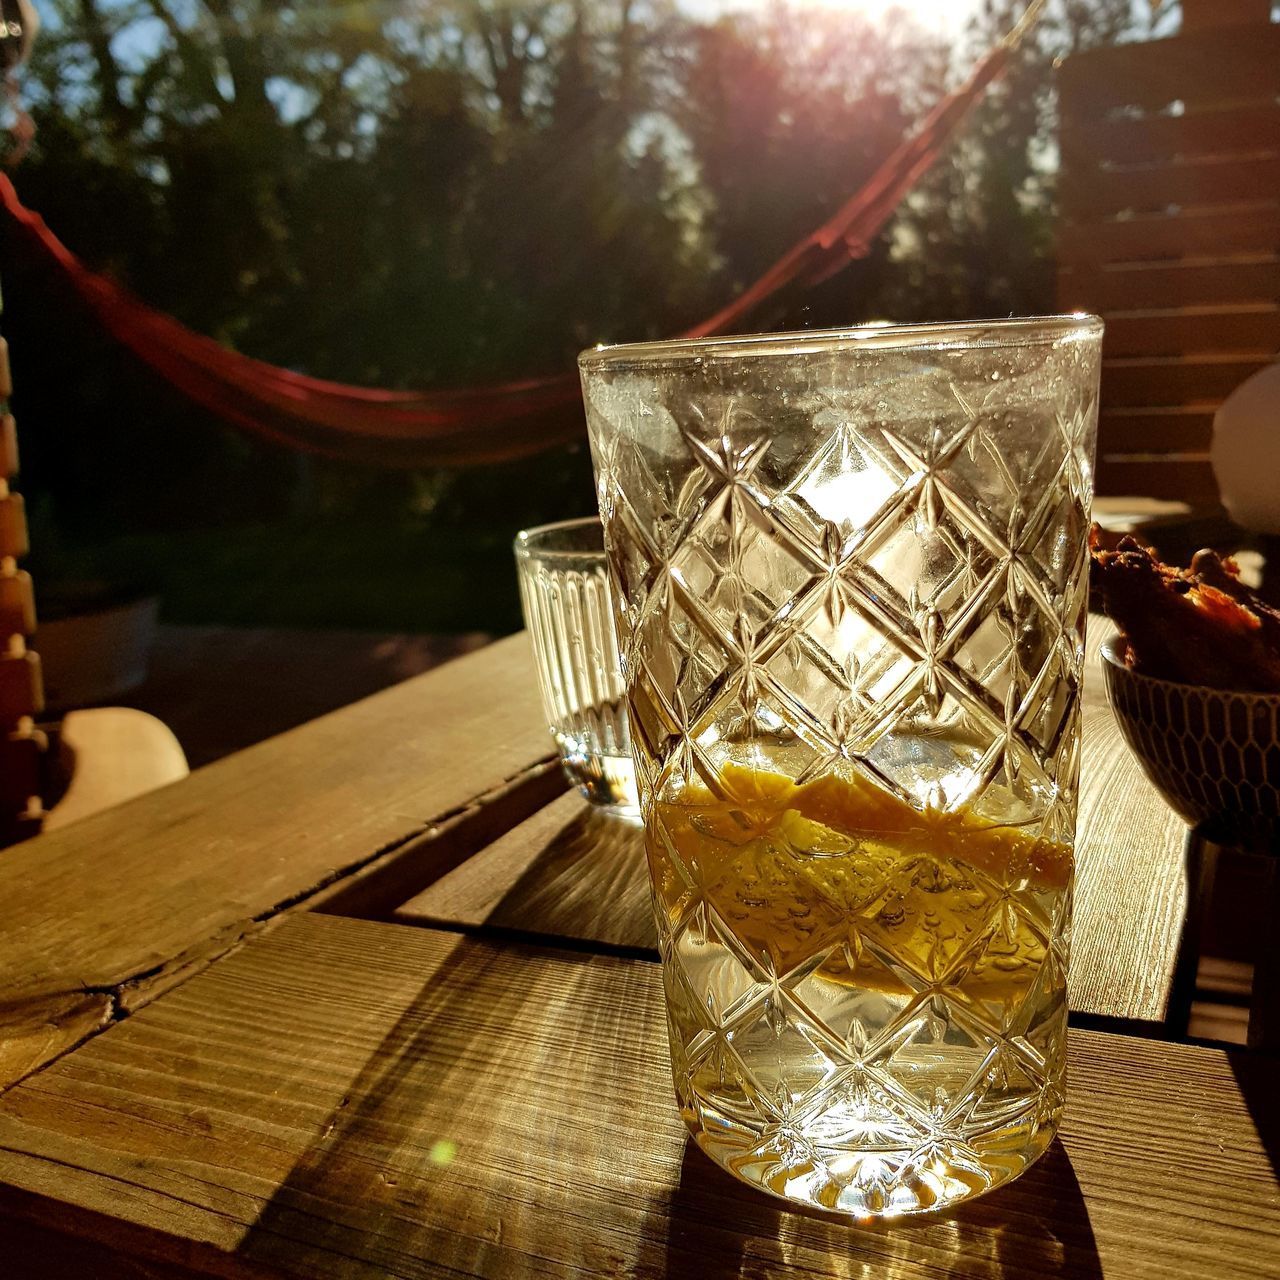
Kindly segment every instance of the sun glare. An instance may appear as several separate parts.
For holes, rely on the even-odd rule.
[[[974,0],[809,0],[815,6],[859,12],[876,19],[881,19],[894,13],[913,19],[923,26],[933,28],[943,27],[949,30],[957,28],[971,15],[975,7]]]

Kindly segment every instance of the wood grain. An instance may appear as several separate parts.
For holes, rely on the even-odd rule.
[[[1119,734],[1104,695],[1097,648],[1115,629],[1104,619],[1091,619],[1086,665],[1082,791],[1078,824],[1076,904],[1070,996],[1074,1014],[1149,1026],[1164,1022],[1186,905],[1183,824],[1149,783]],[[617,952],[657,956],[641,831],[593,813],[575,793],[556,801],[394,911],[395,921],[480,931],[489,935],[567,940]]]
[[[1137,1024],[1162,1024],[1166,1016],[1186,907],[1185,852],[1186,826],[1160,796],[1121,737],[1109,706],[1085,705],[1083,716],[1082,782],[1077,822],[1075,917],[1069,978],[1070,1006],[1074,1012]]]
[[[1108,353],[1113,356],[1155,356],[1217,351],[1270,354],[1280,349],[1280,303],[1257,303],[1232,307],[1173,309],[1161,312],[1118,312],[1105,316]],[[1280,244],[1280,212],[1278,208],[1276,241]]]
[[[1064,168],[1061,196],[1065,217],[1079,219],[1127,211],[1145,212],[1175,206],[1183,208],[1206,207],[1275,200],[1280,187],[1280,159],[1271,153],[1246,157],[1209,157],[1106,169],[1097,163]]]
[[[644,961],[544,951],[368,922],[307,916],[296,918],[12,1091],[0,1102],[0,1204],[12,1217],[208,1275],[579,1277],[887,1277],[1273,1277],[1280,1240],[1280,1194],[1264,1144],[1275,1137],[1273,1091],[1260,1064],[1213,1051],[1072,1032],[1069,1101],[1060,1144],[1015,1185],[940,1219],[870,1228],[790,1210],[736,1183],[689,1147],[671,1099],[658,968]]]
[[[595,812],[575,791],[561,798],[391,913],[395,921],[597,944],[603,948],[658,956],[641,828]]]
[[[1196,156],[1230,154],[1252,154],[1269,150],[1280,150],[1280,102],[1264,100],[1244,105],[1228,104],[1188,110],[1180,114],[1132,114],[1064,121],[1062,144],[1063,155],[1069,164],[1082,157],[1089,160],[1101,159],[1128,164],[1161,162],[1172,156]],[[1088,103],[1078,104],[1087,112]]]
[[[1070,56],[1060,67],[1059,86],[1064,105],[1063,114],[1074,119],[1103,118],[1117,107],[1163,108],[1173,102],[1253,104],[1256,99],[1269,106],[1280,92],[1280,26],[1262,24],[1212,29],[1151,42],[1102,46]]]
[[[136,1007],[300,904],[310,904],[358,874],[400,869],[400,900],[432,879],[435,837],[447,830],[453,866],[469,819],[489,809],[489,824],[477,829],[475,846],[493,839],[492,808],[503,805],[509,827],[546,802],[562,788],[540,712],[527,639],[522,634],[207,767],[174,785],[6,851],[0,862],[0,1087],[74,1044],[117,1012]]]

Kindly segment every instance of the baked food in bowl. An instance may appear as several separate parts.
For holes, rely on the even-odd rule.
[[[1280,612],[1242,582],[1233,561],[1200,551],[1186,571],[1162,565],[1150,551],[1128,538],[1112,553],[1093,549],[1091,571],[1092,597],[1122,630],[1101,648],[1107,694],[1122,733],[1150,779],[1174,809],[1211,839],[1263,851],[1280,852]]]

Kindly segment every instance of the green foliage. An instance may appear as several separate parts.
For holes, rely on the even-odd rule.
[[[698,21],[672,0],[424,0],[411,6],[391,0],[51,0],[25,88],[40,134],[17,179],[23,196],[83,258],[198,330],[265,360],[335,379],[385,386],[459,385],[562,370],[585,344],[674,333],[720,305],[838,207],[979,52],[1011,26],[1022,3],[984,0],[964,49],[954,50],[899,14],[878,24],[848,9],[758,4],[738,15]],[[506,468],[415,477],[305,460],[237,435],[193,409],[105,341],[52,278],[7,244],[2,258],[27,463],[26,485],[83,545],[151,531],[316,526],[315,557],[344,564],[344,524],[385,522],[385,542],[404,536],[403,521],[441,540],[465,524],[500,546],[519,525],[591,509],[590,471],[582,448]],[[1062,51],[1131,34],[1130,0],[1060,0],[952,150],[860,263],[818,289],[786,297],[757,322],[771,327],[1052,310],[1053,124],[1051,61]],[[199,614],[184,587],[183,616]],[[359,624],[337,608],[332,621]]]
[[[720,263],[717,281],[721,297],[728,297],[756,278],[792,244],[822,223],[856,191],[914,123],[921,88],[919,68],[946,53],[937,42],[909,23],[878,25],[858,13],[777,6],[748,17],[731,17],[691,32],[690,47],[680,66],[681,91],[672,103],[671,116],[689,141],[710,204],[707,223]],[[806,305],[805,323],[845,324],[873,316],[878,300],[867,282],[888,251],[888,235],[881,237],[868,263],[859,264],[856,289],[847,278],[815,313],[815,298],[791,299],[792,306]]]
[[[899,268],[888,285],[893,314],[919,308],[935,319],[1044,314],[1055,310],[1053,236],[1057,213],[1055,195],[1057,118],[1053,71],[1054,61],[1079,50],[1148,33],[1132,0],[1050,0],[1030,36],[1019,46],[1003,76],[986,93],[959,140],[914,193],[899,217],[895,260]],[[968,27],[963,54],[970,62],[1012,29],[1026,6],[1023,0],[983,0]]]

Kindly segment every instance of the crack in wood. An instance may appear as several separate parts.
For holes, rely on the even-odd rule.
[[[409,832],[329,872],[309,886],[163,960],[106,984],[85,984],[0,1005],[0,1094],[37,1073],[214,963],[230,955],[299,910],[318,910],[331,915],[373,914],[394,899],[401,901],[453,868],[563,790],[565,785],[556,757],[547,756],[503,778],[501,782],[424,821]],[[427,863],[417,857],[430,851],[440,854]]]

